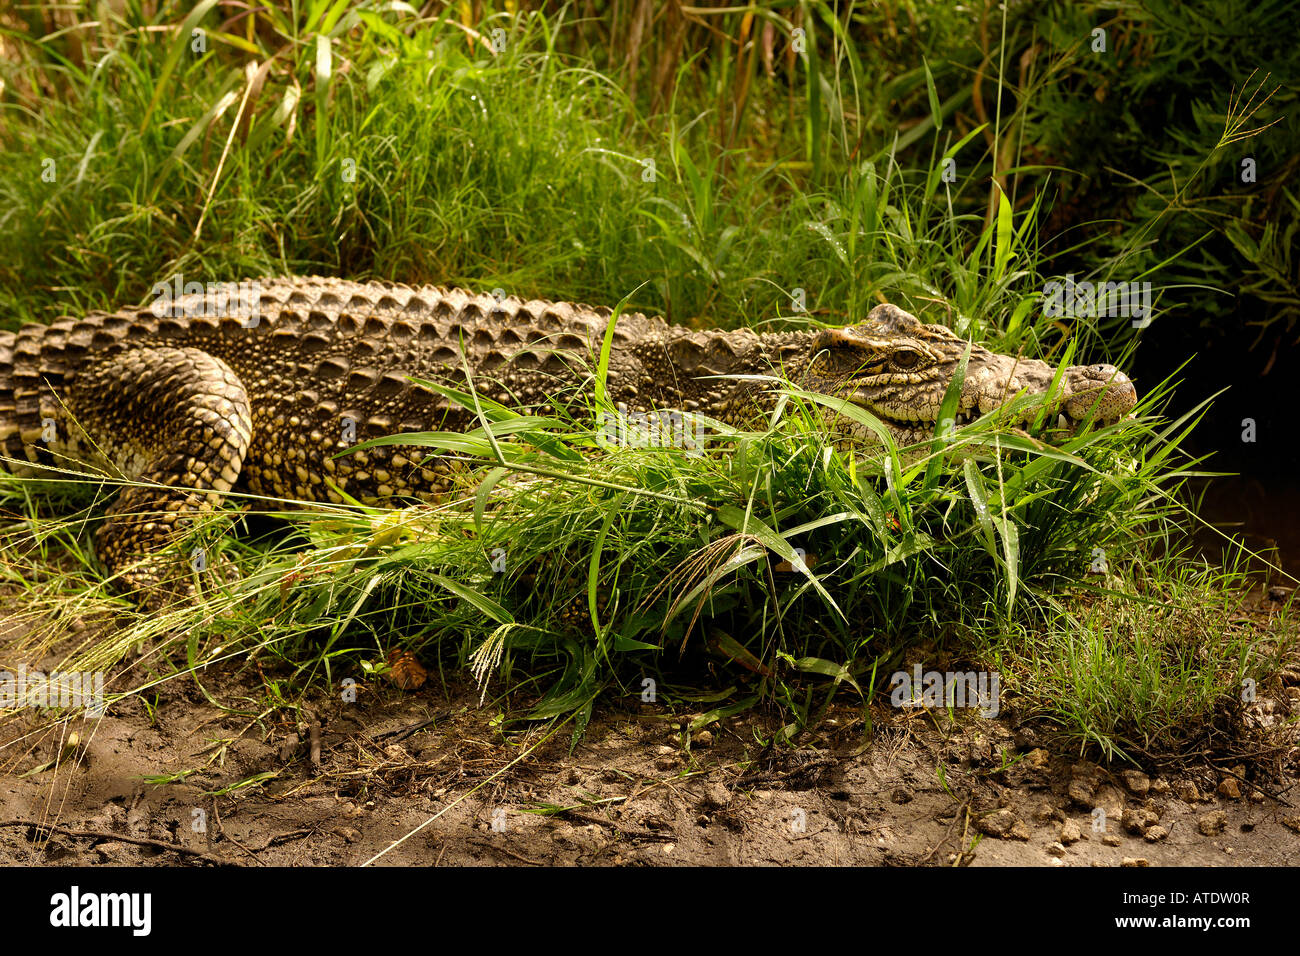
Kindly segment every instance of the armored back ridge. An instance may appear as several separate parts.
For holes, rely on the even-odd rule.
[[[470,380],[479,396],[522,409],[586,403],[611,312],[608,308],[477,294],[455,289],[292,277],[243,284],[252,295],[189,294],[146,309],[94,314],[0,334],[0,436],[9,469],[28,474],[50,469],[99,470],[144,482],[120,493],[98,535],[99,556],[131,588],[153,589],[167,576],[166,566],[150,557],[174,539],[184,515],[214,505],[234,487],[281,498],[342,503],[343,493],[369,504],[388,505],[405,498],[431,499],[448,488],[451,462],[414,446],[384,446],[333,458],[363,441],[400,432],[465,429],[475,425],[472,413],[411,377],[465,390]],[[861,324],[839,329],[769,334],[687,330],[638,313],[620,315],[615,326],[607,382],[610,400],[631,412],[668,408],[701,413],[740,425],[771,404],[765,388],[717,376],[783,374],[805,387],[848,398],[878,415],[903,443],[928,438],[966,343],[944,327],[926,325],[894,306],[882,305]],[[1055,369],[1044,363],[1000,355],[975,346],[960,401],[960,421],[986,413],[1022,391],[1047,392]],[[1137,396],[1129,380],[1109,365],[1068,368],[1057,413],[1069,427],[1090,417],[1112,422],[1131,410]]]

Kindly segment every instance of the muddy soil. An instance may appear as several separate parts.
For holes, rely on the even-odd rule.
[[[779,722],[760,712],[722,720],[692,734],[686,729],[699,711],[677,711],[636,699],[599,708],[575,746],[570,723],[549,736],[537,723],[501,726],[497,707],[479,707],[477,687],[433,681],[407,692],[382,679],[357,683],[355,702],[318,692],[295,709],[267,706],[271,674],[233,664],[194,679],[170,680],[146,695],[113,706],[106,717],[43,730],[39,714],[24,715],[0,727],[0,862],[13,865],[245,866],[692,865],[1123,866],[1300,864],[1300,813],[1293,788],[1300,753],[1294,729],[1280,731],[1270,762],[1280,776],[1249,766],[1188,765],[1163,773],[1100,765],[1052,750],[1049,739],[1005,716],[986,720],[973,711],[952,722],[946,712],[872,707],[870,739],[865,739],[862,708],[833,706],[821,726],[789,746],[769,745]]]

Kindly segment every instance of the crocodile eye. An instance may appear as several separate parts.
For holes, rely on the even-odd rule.
[[[890,354],[890,362],[897,369],[905,371],[912,370],[918,367],[922,361],[922,353],[910,348],[897,348]]]

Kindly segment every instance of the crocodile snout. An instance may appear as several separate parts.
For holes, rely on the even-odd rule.
[[[1082,421],[1091,415],[1101,423],[1108,424],[1116,422],[1130,411],[1137,403],[1137,393],[1132,381],[1114,366],[1103,364],[1086,366],[1073,366],[1066,371],[1064,384],[1065,396],[1063,411],[1073,421]]]

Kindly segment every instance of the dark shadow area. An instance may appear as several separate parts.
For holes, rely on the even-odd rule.
[[[1145,330],[1134,360],[1134,376],[1139,388],[1150,387],[1174,372],[1188,356],[1194,356],[1181,373],[1170,414],[1176,416],[1224,388],[1184,447],[1194,455],[1209,455],[1204,470],[1234,473],[1218,479],[1196,481],[1189,486],[1191,504],[1200,495],[1199,515],[1255,552],[1276,548],[1278,554],[1270,559],[1291,575],[1300,576],[1300,433],[1295,421],[1295,372],[1300,351],[1280,323],[1260,333],[1248,326],[1252,301],[1243,302],[1230,330],[1207,329],[1194,322],[1175,318],[1155,322]],[[1197,548],[1207,555],[1223,555],[1225,541],[1204,527],[1196,532]],[[1294,585],[1273,572],[1268,573],[1270,583]],[[1253,441],[1249,440],[1249,423],[1254,422]]]

